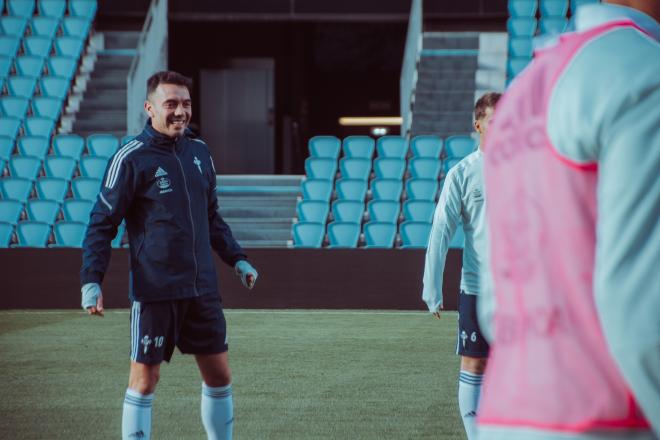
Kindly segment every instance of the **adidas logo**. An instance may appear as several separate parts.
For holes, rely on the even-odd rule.
[[[155,174],[155,176],[156,178],[164,176],[168,174],[165,170],[160,167],[159,166]]]

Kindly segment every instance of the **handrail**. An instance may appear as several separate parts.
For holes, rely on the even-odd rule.
[[[412,124],[412,107],[414,100],[416,81],[417,83],[417,72],[422,45],[423,40],[422,35],[422,0],[413,0],[412,2],[403,61],[400,82],[400,114],[402,118],[401,135],[408,138]]]

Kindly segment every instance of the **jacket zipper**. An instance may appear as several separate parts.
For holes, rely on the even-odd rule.
[[[190,215],[192,231],[193,239],[193,258],[195,267],[194,288],[195,296],[198,296],[197,286],[198,270],[198,265],[196,255],[196,245],[195,247],[196,238],[194,222],[191,205],[191,198],[188,189],[187,185],[187,181],[182,163],[181,162],[175,151],[173,153],[179,164],[183,177],[186,195],[188,200],[189,215]]]

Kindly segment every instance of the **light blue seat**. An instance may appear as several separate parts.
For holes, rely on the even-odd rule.
[[[374,200],[386,200],[398,202],[400,200],[403,188],[402,180],[398,179],[383,179],[377,178],[372,181],[371,188],[372,196]]]
[[[389,135],[378,138],[376,146],[378,158],[382,158],[405,159],[408,151],[408,143],[406,139],[400,136]]]
[[[440,173],[441,167],[441,162],[439,159],[431,158],[415,158],[410,161],[409,166],[409,173],[412,178],[421,179],[437,179]]]
[[[85,141],[81,136],[74,134],[62,134],[54,136],[53,141],[54,155],[69,157],[73,158],[77,160],[81,157],[85,147]]]
[[[400,158],[385,157],[378,157],[374,162],[374,173],[376,178],[397,179],[402,179],[405,172],[406,164],[405,160]]]
[[[570,0],[570,7],[572,14],[575,14],[575,10],[579,7],[586,4],[593,4],[598,3],[601,1],[599,0]]]
[[[8,77],[12,67],[13,61],[13,56],[11,57],[3,55],[0,55],[0,91],[4,84],[5,77]]]
[[[60,178],[46,178],[40,178],[36,183],[36,190],[38,198],[44,200],[53,200],[61,203],[67,195],[68,189],[68,181]]]
[[[427,200],[409,200],[403,203],[403,215],[405,220],[408,221],[432,223],[433,218],[436,206],[435,202]]]
[[[9,223],[15,225],[19,221],[21,214],[23,210],[23,205],[20,201],[16,200],[9,199],[7,200],[0,200],[0,222]]]
[[[48,57],[50,55],[52,48],[52,41],[50,38],[41,36],[32,36],[26,37],[23,41],[23,46],[25,50],[26,54],[33,56],[44,58]]]
[[[301,200],[297,205],[296,210],[298,221],[320,223],[325,223],[329,212],[328,203],[324,201],[308,200]]]
[[[356,223],[332,222],[327,226],[328,232],[329,248],[353,248],[357,247],[360,234],[360,225]]]
[[[21,124],[21,120],[17,118],[7,117],[0,117],[0,136],[4,136],[12,139],[16,138],[20,128]]]
[[[507,75],[509,78],[513,78],[520,74],[527,66],[531,62],[531,58],[517,57],[513,58],[509,58],[507,62]]]
[[[65,221],[70,221],[81,222],[87,224],[90,219],[90,214],[94,205],[94,202],[80,199],[68,199],[63,202],[62,209]]]
[[[464,241],[465,239],[463,225],[459,224],[456,229],[455,233],[449,245],[449,248],[460,249],[464,248]]]
[[[293,225],[293,237],[294,247],[299,248],[320,248],[322,245],[325,233],[325,223],[300,222]]]
[[[310,179],[302,182],[301,186],[303,198],[305,200],[315,200],[328,202],[332,194],[333,188],[333,181],[322,179]]]
[[[112,241],[111,244],[112,248],[121,248],[122,246],[123,237],[125,233],[125,224],[126,223],[122,222],[117,229],[117,233],[115,237]]]
[[[125,145],[136,138],[136,136],[134,135],[124,135],[121,139],[120,143],[122,147],[123,146]]]
[[[443,174],[446,176],[451,168],[452,168],[456,165],[462,160],[458,158],[451,158],[443,162]]]
[[[396,237],[397,227],[395,223],[370,222],[364,225],[364,232],[366,245],[365,248],[392,248]]]
[[[14,139],[6,136],[0,136],[0,159],[5,161],[9,160],[14,150],[14,146],[15,144]],[[2,175],[3,167],[4,166],[0,166],[0,176]]]
[[[52,17],[57,19],[61,19],[64,15],[66,11],[66,0],[39,0],[38,5],[38,9],[40,16],[45,16]]]
[[[507,28],[509,33],[511,37],[532,37],[535,35],[537,26],[537,20],[531,17],[525,18],[509,18],[507,22]]]
[[[402,248],[427,248],[431,229],[431,223],[417,222],[411,222],[407,221],[400,224],[400,234],[402,242]]]
[[[367,206],[367,210],[370,222],[376,222],[397,224],[398,220],[400,208],[399,202],[383,200],[371,200]]]
[[[96,13],[97,9],[97,4],[96,0],[69,0],[69,14],[72,16],[82,17],[92,21]]]
[[[0,98],[0,112],[2,116],[11,117],[19,119],[23,119],[27,113],[29,105],[29,100],[25,98],[21,97],[9,96],[4,96]]]
[[[0,35],[0,55],[11,58],[14,58],[20,48],[21,38],[17,36],[9,35]]]
[[[72,194],[75,199],[84,200],[95,201],[100,191],[102,181],[100,179],[96,179],[84,177],[78,177],[71,181]]]
[[[35,136],[24,136],[18,139],[18,150],[20,155],[25,156],[30,156],[38,158],[43,160],[43,159],[47,154],[50,146],[47,138]]]
[[[349,200],[336,200],[332,205],[332,212],[334,221],[339,222],[361,224],[364,211],[364,205],[362,202]]]
[[[87,224],[82,222],[68,221],[56,223],[53,228],[53,232],[55,243],[50,246],[52,247],[64,247],[81,248],[84,240]]]
[[[60,206],[58,202],[53,200],[44,200],[34,199],[28,201],[26,205],[27,218],[31,221],[35,221],[45,223],[50,225],[54,224],[60,209]]]
[[[331,136],[314,136],[308,140],[308,147],[311,158],[312,157],[333,159],[335,160],[338,158],[341,147],[341,142],[337,137]]]
[[[46,223],[29,221],[19,222],[16,228],[16,234],[18,242],[14,247],[28,247],[43,248],[47,246],[51,231],[50,225]]]
[[[533,43],[531,38],[525,37],[516,37],[509,40],[509,47],[508,54],[510,58],[520,57],[528,59],[532,57],[533,53]]]
[[[508,0],[508,9],[510,16],[515,18],[522,17],[535,17],[537,9],[537,0]]]
[[[119,141],[115,136],[108,134],[94,134],[87,137],[86,144],[90,155],[98,157],[109,158],[114,154],[115,154],[119,147]]]
[[[59,27],[60,23],[59,19],[53,17],[43,16],[37,16],[32,18],[30,25],[32,35],[40,36],[48,38],[52,40],[57,34]]]
[[[551,17],[549,18],[542,18],[540,21],[540,26],[539,26],[541,34],[558,34],[562,33],[566,31],[568,26],[568,20],[564,18],[558,17]]]
[[[10,199],[17,200],[22,202],[27,200],[32,190],[33,183],[30,179],[8,177],[0,180],[0,188],[3,199]]]
[[[371,160],[362,158],[342,158],[339,165],[341,177],[347,179],[368,180],[371,172]]]
[[[81,39],[86,39],[90,29],[91,22],[84,18],[78,17],[65,17],[63,20],[62,27],[64,35]]]
[[[5,248],[9,247],[12,237],[14,230],[14,226],[8,223],[0,222],[0,248]]]
[[[60,101],[64,101],[68,95],[70,82],[67,78],[61,77],[47,76],[40,79],[40,89],[43,96],[60,99]]]
[[[55,129],[55,123],[52,119],[40,117],[27,117],[24,123],[24,130],[27,135],[32,136],[40,136],[50,138],[53,133]]]
[[[367,181],[354,179],[339,179],[336,183],[336,190],[338,199],[347,200],[364,201],[367,191]]]
[[[48,59],[46,63],[48,74],[50,76],[55,76],[66,79],[70,82],[74,77],[77,70],[77,60],[74,58],[66,56],[53,56]]]
[[[348,158],[358,158],[371,159],[375,149],[375,143],[374,139],[368,136],[348,136],[343,141],[343,148],[344,156]]]
[[[44,64],[44,60],[42,57],[29,55],[17,57],[15,63],[16,73],[21,76],[38,77],[40,76],[43,70]]]
[[[558,17],[565,18],[568,11],[569,4],[569,0],[540,0],[540,9],[542,17]]]
[[[58,98],[40,97],[42,96],[33,98],[31,105],[32,110],[32,114],[36,116],[41,118],[45,118],[49,119],[53,121],[59,121],[60,113],[62,109],[62,103]]]
[[[11,158],[9,165],[10,173],[12,177],[24,178],[32,181],[36,179],[42,166],[42,161],[38,158],[30,156],[22,156],[16,155]]]
[[[5,16],[0,18],[0,32],[5,35],[17,36],[22,37],[25,33],[27,27],[28,21],[25,17],[15,16]]]
[[[70,180],[76,169],[76,160],[72,158],[68,157],[49,156],[46,159],[44,167],[45,171],[47,177],[55,177]]]
[[[7,10],[9,15],[27,18],[31,17],[33,15],[35,8],[35,4],[34,0],[7,0]]]
[[[9,95],[29,99],[31,99],[35,91],[37,83],[37,78],[33,77],[25,76],[16,76],[8,78],[7,83],[7,88],[9,92]]]
[[[472,137],[463,135],[457,135],[455,136],[451,136],[447,139],[446,144],[447,158],[463,158],[475,151],[477,146],[477,143]]]
[[[413,138],[411,144],[412,156],[418,158],[433,158],[437,159],[441,156],[443,148],[443,141],[440,137],[431,135],[421,135]]]
[[[93,156],[87,156],[81,158],[79,165],[80,173],[83,177],[89,177],[98,179],[102,179],[105,173],[108,161],[106,158],[97,157]]]
[[[63,36],[61,37],[57,37],[55,41],[55,51],[56,55],[63,56],[68,56],[77,59],[79,59],[82,54],[84,47],[84,40],[74,37]]]
[[[305,160],[305,171],[308,178],[315,179],[334,180],[337,168],[337,162],[333,159],[310,157]]]
[[[438,188],[438,181],[433,179],[409,179],[406,183],[407,198],[410,200],[422,200],[435,201]]]

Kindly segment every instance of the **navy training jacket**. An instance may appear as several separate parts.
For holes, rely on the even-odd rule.
[[[142,302],[187,298],[219,292],[211,248],[215,250],[224,262],[233,267],[237,261],[248,258],[233,237],[230,229],[218,212],[215,169],[206,144],[193,136],[189,130],[182,136],[175,139],[156,132],[148,121],[142,133],[119,149],[109,161],[97,200],[93,209],[83,246],[83,261],[80,276],[82,285],[89,283],[102,283],[110,258],[112,241],[116,235],[118,226],[125,219],[130,245],[130,276],[129,299]]]

